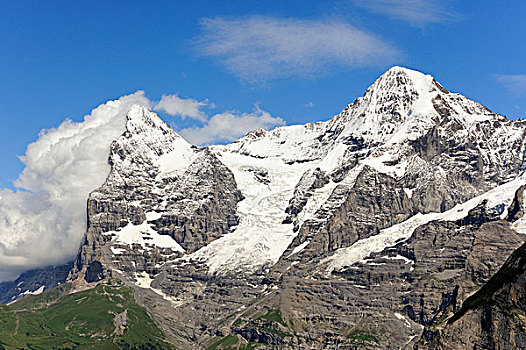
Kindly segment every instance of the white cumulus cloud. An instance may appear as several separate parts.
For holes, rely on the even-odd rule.
[[[67,120],[56,128],[42,131],[36,141],[28,146],[25,155],[20,158],[26,166],[15,183],[18,190],[0,189],[0,280],[14,278],[18,273],[32,268],[65,262],[76,254],[86,229],[86,199],[91,191],[102,185],[111,168],[107,163],[111,142],[124,131],[127,111],[134,103],[150,107],[151,104],[142,91],[137,92],[103,104],[96,108],[79,123]]]
[[[258,128],[267,128],[285,124],[284,120],[260,109],[256,104],[252,113],[242,113],[230,111],[214,115],[210,118],[199,110],[200,106],[211,105],[208,101],[184,100],[174,95],[164,95],[158,104],[149,100],[142,90],[98,106],[80,122],[66,120],[56,128],[42,131],[35,142],[28,145],[25,155],[20,157],[26,166],[14,184],[17,190],[0,189],[0,281],[16,278],[18,274],[29,269],[64,263],[74,258],[87,228],[86,207],[88,194],[103,184],[110,170],[108,160],[111,143],[124,132],[127,112],[133,104],[165,110],[170,113],[197,119],[201,125],[183,129],[181,135],[196,144],[230,141]]]
[[[398,52],[385,42],[373,35],[341,21],[305,20],[254,16],[246,18],[206,18],[201,20],[202,35],[196,44],[200,54],[215,58],[230,71],[241,79],[253,82],[292,76],[301,77],[321,75],[332,67],[354,69],[359,67],[390,64],[398,56]]]
[[[229,111],[212,116],[207,123],[199,127],[193,127],[184,129],[179,132],[188,142],[199,145],[217,143],[231,141],[244,135],[250,131],[260,128],[267,129],[276,126],[284,125],[285,121],[279,117],[274,117],[269,113],[263,110],[256,105],[252,113],[238,113],[233,111]]]
[[[415,26],[421,27],[427,24],[435,24],[452,22],[459,20],[461,16],[449,6],[449,1],[445,0],[351,0],[355,5],[379,14],[387,16],[396,19],[405,21]]]
[[[206,121],[207,117],[205,113],[199,109],[209,104],[208,100],[200,101],[191,98],[185,99],[181,98],[175,94],[170,95],[163,95],[160,101],[154,105],[154,110],[159,111],[163,111],[170,115],[175,116],[179,116],[183,118],[183,119],[187,117],[201,121]]]

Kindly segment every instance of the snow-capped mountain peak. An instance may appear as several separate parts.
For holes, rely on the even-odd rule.
[[[342,135],[351,135],[362,138],[369,143],[383,143],[394,137],[394,141],[398,141],[413,134],[419,134],[422,130],[434,124],[440,116],[433,105],[433,98],[441,93],[432,76],[400,67],[393,67],[377,79],[366,91],[363,96],[359,98],[341,113],[341,118],[346,127]],[[406,124],[412,124],[408,128]]]
[[[336,315],[337,319],[323,318],[335,333],[344,325],[346,330],[339,339],[348,339],[348,330],[357,328],[351,319],[363,317],[364,304],[375,323],[386,319],[385,309],[393,317],[386,322],[397,325],[396,332],[405,332],[395,347],[401,347],[413,333],[412,323],[425,324],[442,317],[442,305],[455,307],[456,299],[469,294],[497,269],[493,253],[502,248],[508,253],[523,241],[514,230],[523,232],[523,223],[517,215],[524,213],[524,177],[519,176],[525,168],[526,122],[510,121],[461,95],[447,91],[432,76],[395,66],[377,79],[362,95],[329,121],[254,131],[231,144],[199,148],[190,145],[145,107],[135,106],[128,112],[126,131],[112,143],[110,159],[112,170],[104,185],[91,194],[88,203],[88,232],[71,276],[89,283],[114,275],[144,290],[157,301],[169,301],[169,309],[158,309],[158,315],[181,315],[181,330],[196,313],[200,317],[191,332],[201,332],[211,318],[239,312],[254,303],[275,308],[278,298],[288,314]],[[492,254],[488,265],[481,259],[481,246]],[[232,317],[225,329],[241,324]],[[355,305],[360,312],[350,315],[348,305]],[[441,283],[446,282],[457,286],[454,291]],[[341,288],[336,299],[332,288]],[[309,332],[320,326],[318,320]]]
[[[419,137],[434,125],[445,115],[455,115],[459,121],[466,125],[474,121],[492,118],[496,116],[485,107],[458,94],[450,93],[431,76],[411,69],[395,66],[379,77],[366,91],[363,96],[358,98],[329,121],[299,125],[280,127],[270,131],[256,130],[226,147],[231,151],[260,158],[274,157],[283,158],[288,162],[315,160],[322,160],[331,149],[340,143],[346,144],[375,145],[401,142]]]
[[[187,143],[189,148],[191,146],[155,113],[149,110],[147,107],[136,104],[131,107],[126,116],[126,130],[131,134],[143,134],[142,137],[146,136],[151,139],[156,138],[160,140],[167,137],[172,138],[181,139],[181,143]]]
[[[394,66],[383,74],[368,88],[364,94],[365,97],[370,94],[378,96],[378,94],[384,95],[392,93],[401,94],[406,94],[412,91],[420,94],[433,89],[434,78],[430,75],[425,74],[421,72],[398,66]]]
[[[159,169],[160,177],[174,173],[180,173],[186,169],[197,156],[197,152],[194,147],[185,140],[168,125],[155,113],[150,111],[147,107],[141,106],[136,104],[132,106],[127,115],[126,130],[122,136],[114,142],[112,156],[112,164],[117,164],[122,161],[127,162],[123,156],[127,153],[135,156],[129,157],[128,162],[132,159],[147,159]],[[126,151],[119,151],[119,149],[126,149]]]
[[[113,143],[111,157],[113,168],[107,184],[117,186],[138,206],[148,202],[148,213],[156,212],[159,218],[145,223],[143,215],[133,219],[134,225],[157,225],[156,230],[170,234],[184,249],[186,256],[176,261],[183,264],[196,260],[207,265],[209,273],[226,273],[238,269],[250,271],[275,264],[284,254],[292,256],[293,248],[307,247],[317,234],[323,235],[323,227],[312,223],[322,223],[337,212],[367,174],[373,173],[406,185],[400,190],[408,195],[402,202],[414,199],[421,202],[416,208],[424,212],[441,210],[450,207],[457,199],[467,199],[479,194],[482,188],[490,188],[511,179],[508,173],[501,165],[507,163],[519,164],[518,155],[502,147],[502,135],[506,134],[506,143],[513,149],[521,149],[523,126],[489,122],[493,119],[503,119],[477,103],[458,94],[450,93],[431,76],[402,67],[393,67],[377,79],[364,94],[346,107],[340,114],[325,122],[279,127],[270,131],[259,129],[230,144],[200,149],[190,145],[156,115],[145,107],[134,105],[127,115],[126,132]],[[188,233],[202,226],[187,223],[185,218],[198,213],[201,221],[209,215],[206,208],[217,205],[222,194],[228,197],[223,211],[232,217],[210,235],[206,232],[197,239]],[[426,183],[434,183],[437,189],[434,197],[443,197],[440,204],[425,191]],[[469,174],[467,179],[448,179],[448,173]],[[470,139],[474,135],[487,141],[482,147]],[[222,180],[219,190],[210,178]],[[133,186],[135,193],[129,192],[131,182]],[[471,182],[478,182],[478,190]]]

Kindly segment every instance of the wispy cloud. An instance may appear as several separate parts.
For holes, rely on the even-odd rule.
[[[370,11],[396,19],[405,21],[415,26],[421,27],[427,24],[435,24],[453,22],[459,20],[462,16],[452,8],[447,0],[351,0],[355,5]]]
[[[199,53],[216,59],[235,75],[244,80],[254,82],[286,77],[302,77],[317,76],[325,73],[332,67],[352,69],[368,66],[392,64],[399,55],[398,51],[385,42],[373,35],[342,21],[320,21],[255,16],[246,18],[206,18],[201,20],[202,37],[195,43]]]
[[[494,77],[500,84],[514,95],[521,96],[526,95],[526,74],[518,74],[514,75],[502,74],[496,74]]]
[[[194,119],[202,121],[206,121],[207,117],[205,113],[199,109],[209,104],[208,100],[200,101],[191,98],[185,99],[181,98],[176,94],[172,94],[170,95],[163,95],[160,101],[154,106],[154,110],[159,111],[163,111],[168,114],[172,116],[179,116],[183,118],[183,119],[187,117]]]
[[[307,108],[311,108],[315,107],[315,104],[313,102],[309,102],[303,106]]]
[[[179,132],[188,142],[199,145],[224,142],[233,140],[244,135],[250,131],[260,128],[267,129],[276,126],[284,125],[285,121],[279,117],[274,117],[269,113],[263,110],[256,105],[253,112],[249,113],[241,113],[233,111],[229,111],[212,116],[203,126],[197,127],[198,126],[184,129]]]

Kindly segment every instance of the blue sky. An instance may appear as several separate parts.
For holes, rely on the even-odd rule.
[[[515,118],[526,114],[526,1],[435,1],[427,0],[391,1],[383,0],[285,1],[128,1],[5,1],[0,6],[0,97],[2,107],[0,111],[0,187],[10,187],[24,166],[17,156],[25,153],[26,145],[36,140],[41,129],[57,127],[66,117],[78,122],[94,108],[105,101],[142,90],[150,100],[158,102],[162,96],[176,94],[192,111],[167,112],[159,107],[162,117],[179,130],[199,130],[203,126],[216,129],[224,119],[212,117],[216,114],[246,117],[247,127],[265,117],[270,121],[263,126],[301,123],[329,119],[357,97],[380,75],[392,65],[401,65],[432,74],[449,90],[459,92],[484,104],[496,112]]]

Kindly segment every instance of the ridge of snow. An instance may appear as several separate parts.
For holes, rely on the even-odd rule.
[[[349,247],[337,249],[334,254],[320,261],[319,266],[326,274],[346,268],[357,262],[362,260],[374,253],[380,252],[401,242],[410,238],[416,228],[435,220],[448,221],[453,221],[466,217],[470,210],[474,208],[484,200],[487,200],[486,208],[492,208],[500,204],[504,204],[507,208],[511,203],[516,191],[520,186],[526,183],[526,177],[522,176],[512,181],[497,187],[483,194],[456,206],[446,212],[440,213],[433,212],[426,214],[419,213],[411,217],[403,222],[382,230],[376,235],[363,239],[359,240]],[[506,212],[501,215],[505,216]]]
[[[37,295],[41,294],[44,290],[45,289],[45,285],[41,285],[37,290],[30,292],[32,291],[27,290],[24,292],[20,293],[20,295]]]
[[[293,249],[293,251],[286,257],[288,258],[292,257],[291,256],[300,252],[309,244],[310,244],[310,240],[307,240],[305,241]]]
[[[222,146],[212,146],[212,148],[217,148],[258,158],[280,158],[287,162],[306,161],[310,161],[320,159],[327,152],[327,148],[322,145],[318,138],[328,129],[329,122],[319,122],[317,123],[310,123],[303,125],[294,125],[278,127],[270,131],[258,130],[252,132],[228,145]]]

